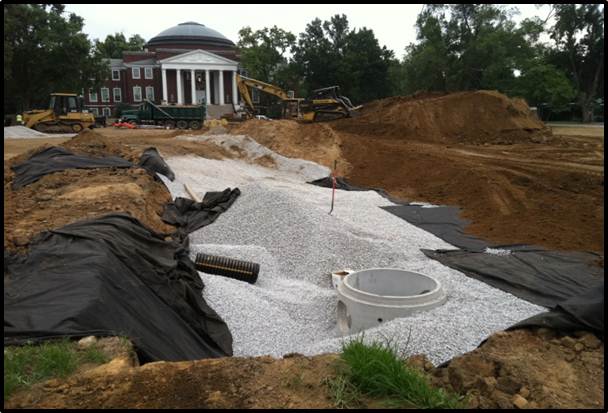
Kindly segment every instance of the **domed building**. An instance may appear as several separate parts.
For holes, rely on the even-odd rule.
[[[235,43],[217,31],[197,22],[185,22],[164,30],[147,42],[143,51],[135,51],[123,52],[122,59],[108,59],[111,72],[111,77],[102,87],[84,94],[86,104],[95,115],[113,116],[119,104],[138,104],[147,99],[157,104],[170,104],[185,105],[207,103],[208,117],[215,118],[234,111],[233,105],[239,101],[235,75],[239,67],[239,56]]]

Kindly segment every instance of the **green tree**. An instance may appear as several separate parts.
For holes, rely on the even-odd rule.
[[[275,26],[271,28],[265,28],[260,30],[254,31],[249,27],[242,28],[239,32],[239,39],[237,43],[241,57],[241,64],[247,71],[250,77],[263,81],[273,83],[282,83],[289,81],[285,77],[285,71],[288,61],[286,53],[295,43],[295,36],[291,33]],[[281,87],[286,85],[280,84]]]
[[[555,48],[551,54],[551,60],[556,66],[564,68],[572,81],[576,92],[578,102],[581,106],[584,122],[590,122],[592,118],[594,101],[598,95],[603,96],[604,58],[604,24],[603,5],[595,4],[554,4],[556,24],[551,28],[551,36],[555,43]]]
[[[308,24],[304,32],[299,35],[298,44],[293,47],[293,63],[303,80],[303,88],[306,94],[317,88],[336,85],[341,86],[343,94],[350,97],[353,102],[363,102],[391,95],[389,76],[389,68],[394,59],[393,53],[384,47],[380,46],[372,30],[364,28],[357,30],[350,30],[346,15],[335,15],[328,21],[322,21],[317,18]]]
[[[107,67],[100,58],[93,55],[91,44],[86,34],[82,33],[83,19],[72,12],[66,16],[62,5],[8,4],[4,6],[5,47],[4,96],[5,112],[11,113],[18,112],[36,107],[47,107],[50,92],[78,92],[96,83],[90,79],[102,80],[107,74]]]
[[[123,51],[142,51],[146,41],[140,36],[136,34],[132,36],[127,40],[123,33],[116,33],[113,35],[107,35],[103,42],[98,40],[95,41],[95,48],[97,53],[104,58],[115,58],[117,59],[122,58]]]

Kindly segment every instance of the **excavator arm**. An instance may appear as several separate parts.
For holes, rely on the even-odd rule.
[[[276,96],[282,100],[289,100],[290,98],[284,90],[276,86],[254,79],[243,76],[237,73],[236,78],[239,92],[252,113],[254,110],[254,105],[249,91],[249,87],[257,89],[268,94]]]

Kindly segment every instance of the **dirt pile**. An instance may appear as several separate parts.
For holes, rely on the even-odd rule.
[[[275,120],[271,121],[254,119],[238,124],[230,125],[230,134],[244,134],[254,139],[259,143],[284,156],[295,158],[301,158],[313,161],[328,167],[333,167],[334,160],[340,159],[340,138],[328,124],[303,124],[290,120]]]
[[[392,97],[371,102],[362,109],[359,117],[352,119],[343,119],[336,123],[336,128],[350,133],[396,139],[415,140],[438,143],[499,144],[509,144],[521,142],[545,142],[550,136],[550,132],[538,118],[532,113],[523,99],[511,99],[495,91],[456,92],[447,95],[427,94],[402,97]]]
[[[493,335],[479,348],[462,356],[452,359],[447,367],[434,369],[433,374],[436,384],[451,388],[469,396],[469,407],[474,408],[603,408],[604,382],[604,345],[597,337],[590,333],[581,332],[571,336],[561,336],[548,329],[516,330],[508,332],[500,332]]]
[[[333,364],[337,356],[325,355],[312,358],[299,356],[276,359],[269,357],[211,359],[173,363],[163,362],[151,363],[136,368],[123,359],[116,359],[112,362],[66,380],[52,380],[36,385],[31,390],[18,393],[5,403],[6,408],[25,408],[29,407],[46,408],[229,408],[233,409],[260,408],[330,408],[334,407],[324,380],[334,374]]]
[[[171,201],[171,195],[161,182],[156,180],[141,168],[119,169],[104,168],[98,169],[71,169],[47,175],[36,182],[16,190],[11,189],[14,175],[10,167],[27,159],[33,154],[50,145],[45,145],[6,161],[4,165],[4,244],[6,249],[12,252],[24,252],[33,237],[40,232],[60,227],[79,220],[97,217],[108,213],[126,212],[140,220],[144,224],[159,232],[168,233],[174,231],[173,227],[164,223],[160,218],[166,203]],[[97,156],[119,155],[133,162],[138,162],[140,153],[92,131],[86,131],[61,146],[76,153]]]

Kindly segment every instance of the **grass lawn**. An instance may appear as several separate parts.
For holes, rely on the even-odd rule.
[[[76,342],[71,342],[67,340],[47,342],[37,345],[28,345],[16,347],[4,347],[4,399],[7,400],[15,391],[27,388],[38,382],[53,378],[64,378],[71,374],[82,364],[102,364],[109,361],[106,355],[94,345],[84,349],[79,349]]]
[[[405,408],[465,408],[462,397],[431,386],[427,377],[421,372],[407,365],[406,361],[388,344],[375,342],[371,344],[364,344],[362,338],[344,344],[341,355],[341,362],[338,368],[338,376],[327,383],[334,398],[337,407],[342,408],[358,407],[361,403],[362,398],[379,401],[384,407]]]

